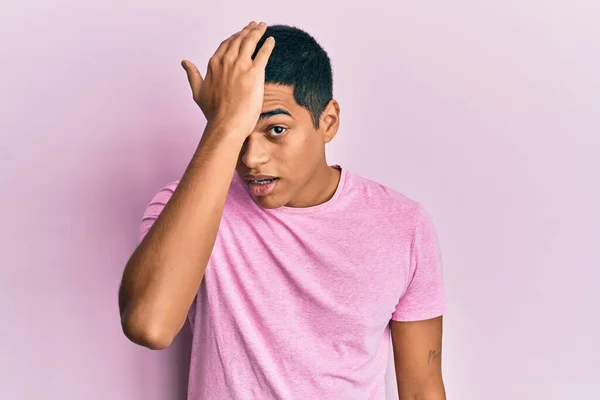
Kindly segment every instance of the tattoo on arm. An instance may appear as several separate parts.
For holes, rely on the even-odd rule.
[[[428,363],[430,363],[435,361],[439,358],[440,354],[440,352],[435,350],[430,350],[428,359]]]

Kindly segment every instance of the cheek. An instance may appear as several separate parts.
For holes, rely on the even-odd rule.
[[[297,139],[293,141],[289,141],[276,155],[280,161],[290,166],[290,168],[297,169],[305,169],[307,164],[310,165],[315,157],[315,147],[311,142],[305,138]]]
[[[321,147],[319,147],[319,143],[315,143],[314,138],[306,138],[298,143],[294,149],[293,154],[290,154],[290,160],[293,160],[294,164],[292,167],[295,176],[311,177],[315,169],[319,164],[322,157],[321,153],[322,151]]]

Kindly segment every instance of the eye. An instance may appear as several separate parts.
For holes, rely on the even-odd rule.
[[[280,136],[284,134],[287,130],[287,129],[281,126],[273,126],[275,127],[271,127],[268,131],[270,135],[275,136]]]

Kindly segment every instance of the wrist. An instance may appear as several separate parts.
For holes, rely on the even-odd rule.
[[[246,139],[247,135],[244,135],[240,130],[232,129],[223,125],[208,123],[205,128],[197,148],[195,154],[199,155],[208,153],[212,153],[216,152],[223,155],[229,153],[238,155],[242,148]]]
[[[216,122],[208,122],[204,130],[203,137],[206,137],[212,140],[222,141],[236,147],[239,146],[241,147],[248,136],[248,133],[235,126],[236,124]]]
[[[240,127],[241,125],[235,121],[230,119],[226,120],[218,119],[208,121],[205,129],[205,133],[214,134],[220,137],[223,137],[227,140],[236,141],[240,141],[243,143],[248,136],[250,132],[246,129]]]

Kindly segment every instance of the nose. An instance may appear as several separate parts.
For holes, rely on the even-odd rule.
[[[268,142],[261,133],[252,133],[246,140],[242,148],[242,154],[241,161],[251,170],[257,169],[261,165],[266,163],[269,161],[268,148]]]

